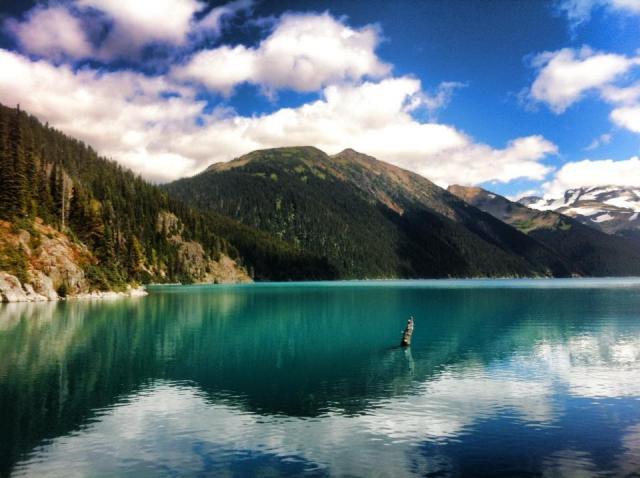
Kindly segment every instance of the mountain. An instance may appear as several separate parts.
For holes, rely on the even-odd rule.
[[[151,184],[114,162],[101,157],[88,146],[61,133],[20,110],[0,105],[0,275],[0,300],[9,300],[6,293],[31,299],[54,298],[58,295],[78,294],[94,290],[120,290],[133,283],[162,282],[233,282],[250,280],[250,275],[260,279],[286,280],[294,278],[334,278],[337,272],[323,258],[309,255],[295,246],[223,216],[198,211],[171,197],[162,188]]]
[[[540,242],[468,204],[423,177],[349,149],[331,157],[314,147],[293,147],[255,151],[230,162],[214,164],[201,174],[165,185],[170,194],[196,208],[225,215],[296,245],[308,253],[326,258],[342,278],[515,276],[568,276],[571,270],[558,255]]]
[[[608,233],[634,234],[640,232],[640,188],[612,186],[600,186],[573,189],[567,190],[561,198],[553,199],[545,199],[534,196],[521,198],[518,202],[528,207],[539,210],[552,210],[574,218],[585,224]]]
[[[471,204],[518,229],[546,245],[564,259],[574,274],[590,276],[624,276],[640,274],[640,243],[624,237],[608,234],[583,224],[578,220],[551,210],[536,210],[480,188],[454,185],[449,187],[449,191]]]
[[[570,236],[563,242],[579,241],[568,252],[545,235],[555,228],[529,227],[487,209],[475,207],[423,177],[349,149],[332,156],[312,147],[283,148],[255,151],[230,162],[213,165],[201,174],[160,187],[149,183],[113,161],[101,157],[88,146],[45,125],[21,110],[0,106],[0,294],[3,300],[41,300],[99,290],[122,290],[133,284],[153,282],[234,282],[255,280],[308,280],[350,278],[503,277],[591,275],[627,275],[636,271],[636,257],[631,250],[623,261],[620,256],[631,240],[618,237],[603,247],[601,232],[589,240]],[[564,224],[554,229],[591,230],[576,223]]]

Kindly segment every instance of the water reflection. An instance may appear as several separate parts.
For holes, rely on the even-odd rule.
[[[588,472],[630,473],[638,466],[640,375],[640,293],[636,288],[528,289],[352,287],[305,286],[166,289],[146,298],[113,302],[71,302],[63,304],[32,304],[0,307],[0,372],[1,473],[65,475],[135,473],[140,474],[257,473],[283,475],[369,475],[373,465],[380,476],[429,473],[489,475],[565,473],[567,467]],[[411,313],[418,318],[413,347],[408,350],[395,348],[406,316]]]

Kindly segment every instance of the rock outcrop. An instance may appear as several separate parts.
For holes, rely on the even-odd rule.
[[[31,284],[22,284],[18,278],[5,272],[0,272],[0,302],[40,302],[50,300],[49,298],[36,292]],[[57,299],[57,293],[55,297]]]
[[[0,221],[0,293],[2,302],[28,302],[54,300],[60,299],[60,292],[70,296],[91,292],[91,286],[85,276],[84,265],[96,264],[96,259],[85,246],[74,241],[67,235],[43,223],[38,219],[25,230],[7,221]]]
[[[28,301],[26,292],[24,291],[20,282],[16,277],[4,272],[0,272],[0,295],[3,302],[24,302]]]
[[[212,258],[207,255],[202,245],[198,242],[185,240],[182,235],[183,226],[179,219],[172,213],[165,211],[158,215],[156,226],[157,231],[162,233],[174,244],[178,247],[180,261],[186,274],[200,283],[242,283],[253,282],[246,269],[226,254],[220,254],[218,258]]]
[[[48,296],[37,293],[32,285],[28,283],[22,284],[17,277],[5,272],[0,272],[0,302],[43,302],[52,300],[56,300],[60,298],[56,292],[52,290]],[[120,292],[110,291],[94,291],[82,292],[66,297],[70,299],[97,299],[127,297],[135,297],[147,295],[147,291],[142,288],[136,288],[130,287],[125,291]]]
[[[97,260],[88,248],[65,234],[43,223],[39,218],[32,224],[25,224],[22,228],[15,224],[0,220],[0,302],[29,302],[57,300],[63,297],[88,299],[142,295],[147,293],[142,289],[130,288],[122,292],[100,291],[94,290],[85,274],[85,267],[97,264]],[[183,239],[184,226],[176,216],[169,212],[163,212],[158,216],[156,227],[177,247],[181,266],[186,276],[199,283],[239,283],[252,281],[246,269],[224,253],[215,258],[208,255],[200,243]],[[149,271],[150,265],[141,263],[140,269]],[[154,271],[161,275],[163,271]]]

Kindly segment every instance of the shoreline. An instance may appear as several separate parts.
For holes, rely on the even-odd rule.
[[[124,292],[108,291],[93,291],[69,296],[58,300],[92,300],[113,299],[129,297],[141,297],[149,295],[149,294],[144,286],[133,288],[131,288]]]
[[[430,288],[553,288],[562,289],[599,287],[605,284],[613,284],[617,287],[640,287],[640,276],[607,276],[605,277],[587,277],[553,278],[548,277],[490,278],[483,277],[467,278],[446,278],[406,279],[357,279],[293,281],[257,281],[250,283],[213,284],[207,283],[181,284],[149,284],[145,287],[149,290],[173,289],[206,287],[214,285],[218,287],[297,287],[313,287],[317,286],[338,287],[350,286],[355,287],[407,287]]]
[[[499,287],[515,288],[524,287],[581,288],[597,287],[604,282],[618,281],[617,287],[640,287],[640,276],[628,276],[553,278],[548,277],[490,278],[449,278],[407,279],[358,279],[303,281],[260,281],[248,283],[241,282],[233,283],[195,283],[191,284],[169,283],[151,283],[135,287],[129,286],[126,291],[92,291],[60,297],[56,294],[48,297],[36,292],[30,284],[21,284],[15,276],[0,271],[0,303],[23,303],[69,301],[79,301],[143,297],[149,295],[149,290],[167,288],[209,287],[251,286],[266,287],[299,286],[305,287],[314,286],[357,286],[364,287],[387,286],[395,287],[400,286],[436,288],[444,287],[483,288],[494,288]],[[7,287],[8,282],[11,287]]]
[[[8,273],[0,271],[0,303],[22,303],[51,302],[69,300],[85,300],[112,299],[128,297],[139,297],[149,295],[144,285],[135,287],[129,285],[125,291],[100,291],[96,290],[74,294],[69,294],[63,297],[58,294],[53,288],[49,278],[47,282],[34,283],[36,286],[30,283],[21,283],[17,277]]]

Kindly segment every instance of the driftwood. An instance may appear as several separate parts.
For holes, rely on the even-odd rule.
[[[402,339],[400,344],[402,347],[406,347],[410,346],[413,332],[414,330],[414,318],[410,317],[407,322],[407,325],[403,333]]]

